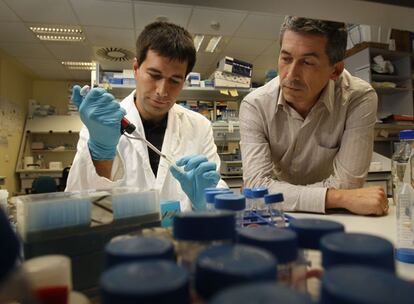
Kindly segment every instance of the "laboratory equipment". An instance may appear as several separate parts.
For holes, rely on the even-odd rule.
[[[102,274],[100,280],[100,285],[102,304],[135,303],[141,303],[162,304],[166,303],[177,304],[181,303],[186,304],[190,304],[189,283],[189,276],[186,270],[170,261],[160,260],[149,260],[122,264],[109,269]]]
[[[346,229],[342,224],[334,221],[317,219],[290,219],[289,224],[289,229],[293,230],[297,234],[299,247],[301,250],[299,253],[299,264],[302,264],[309,268],[309,274],[312,274],[306,283],[306,288],[313,298],[317,299],[319,296],[320,282],[318,277],[323,273],[322,267],[320,247],[320,241],[323,236],[338,232],[342,232]]]
[[[264,196],[268,194],[268,189],[265,187],[261,187],[257,188],[252,188],[251,191],[253,198],[253,203],[252,201],[253,208],[257,213],[261,215],[266,211],[266,207],[264,199]]]
[[[254,198],[252,193],[251,188],[244,188],[243,191],[243,195],[245,196],[246,200],[246,211],[252,211],[254,208]]]
[[[234,211],[236,215],[236,227],[243,227],[244,213],[244,212],[246,205],[245,197],[243,195],[229,194],[219,194],[214,197],[215,205],[215,209],[220,210],[227,210]]]
[[[142,260],[157,259],[175,261],[174,246],[170,240],[153,237],[136,236],[127,239],[112,241],[105,246],[105,265],[106,269],[124,263],[142,261]]]
[[[252,73],[253,65],[250,63],[245,62],[228,56],[226,56],[220,60],[217,65],[217,70],[225,72],[239,75],[247,77],[251,77]]]
[[[245,284],[241,286],[232,287],[220,292],[212,298],[210,304],[231,304],[235,303],[240,304],[272,304],[276,303],[281,304],[311,304],[313,303],[307,295],[296,291],[281,284],[272,282],[264,282],[258,283]]]
[[[205,197],[207,208],[207,210],[214,210],[215,208],[215,196],[219,194],[230,194],[234,193],[227,188],[207,188],[209,189],[205,189]]]
[[[146,145],[158,155],[162,158],[166,160],[169,165],[175,167],[178,171],[183,172],[183,170],[177,166],[176,167],[176,162],[172,157],[167,155],[163,153],[156,147],[147,140],[136,130],[136,126],[124,117],[123,117],[121,121],[121,133],[127,137],[127,138],[137,140],[143,141]],[[90,89],[90,87],[86,85],[81,89],[80,94],[82,96],[86,96]],[[126,134],[134,135],[135,136],[130,136]]]
[[[255,227],[248,227],[237,230],[237,237],[238,243],[257,247],[271,252],[278,262],[277,267],[277,273],[278,281],[288,286],[304,291],[305,288],[299,288],[301,287],[299,283],[303,283],[306,273],[306,268],[301,265],[298,260],[298,242],[296,233],[290,230],[286,229],[277,228],[269,226],[259,226]]]
[[[199,253],[207,247],[211,245],[216,245],[233,242],[235,235],[235,218],[234,213],[227,211],[209,211],[187,212],[178,214],[173,221],[173,236],[176,242],[177,263],[185,267],[191,272],[193,272],[194,263]]]
[[[220,291],[239,284],[264,281],[272,281],[276,284],[277,270],[276,260],[269,252],[259,248],[245,245],[236,245],[226,244],[228,245],[213,246],[201,252],[196,261],[195,282],[195,288],[199,296],[207,300]]]
[[[232,161],[223,161],[221,162],[220,173],[224,175],[232,175],[241,176],[243,173],[242,165],[242,161],[240,160],[234,160]]]
[[[392,304],[396,303],[401,304],[406,304],[413,303],[414,295],[414,289],[412,283],[401,279],[390,273],[379,269],[357,265],[343,265],[327,270],[322,279],[321,298],[320,304],[356,303],[373,304]]]
[[[266,205],[268,209],[268,213],[272,224],[278,227],[278,228],[282,228],[286,226],[285,221],[283,209],[283,204],[284,198],[282,193],[271,193],[273,194],[268,194],[264,196],[264,200]]]
[[[394,249],[392,243],[385,239],[373,235],[358,233],[335,232],[325,236],[320,241],[320,246],[322,254],[322,265],[324,269],[328,269],[334,266],[351,264],[367,266],[381,269],[395,274]]]

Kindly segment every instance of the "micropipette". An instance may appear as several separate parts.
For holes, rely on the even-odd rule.
[[[121,133],[125,136],[130,139],[140,140],[144,142],[148,147],[161,157],[165,159],[169,165],[174,167],[177,170],[183,173],[184,172],[182,168],[178,167],[173,159],[162,152],[143,137],[141,135],[136,129],[136,126],[127,119],[124,116],[121,121]],[[90,90],[90,86],[86,85],[81,88],[80,93],[81,96],[86,96],[86,95]],[[135,135],[133,136],[135,137],[127,135],[127,133],[131,135]]]

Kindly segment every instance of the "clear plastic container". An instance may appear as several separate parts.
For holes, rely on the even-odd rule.
[[[391,169],[392,173],[393,195],[394,204],[396,204],[398,200],[398,194],[404,180],[404,176],[409,159],[411,152],[411,147],[408,142],[404,140],[404,133],[400,139],[402,141],[394,143],[394,153],[392,156],[392,164]]]
[[[236,227],[243,227],[244,216],[244,212],[246,205],[246,201],[244,196],[242,195],[230,194],[219,194],[215,196],[215,208],[218,210],[225,210],[234,211],[236,214]]]
[[[307,277],[310,277],[305,281],[306,289],[312,296],[316,300],[319,296],[320,278],[323,272],[320,248],[320,241],[323,236],[333,233],[342,232],[345,230],[344,226],[340,223],[334,221],[317,219],[306,219],[291,219],[288,228],[296,232],[298,239],[298,243],[301,250],[299,253],[299,262],[307,267]]]
[[[233,192],[226,188],[208,188],[206,189],[205,190],[205,194],[206,206],[207,210],[214,210],[215,208],[215,201],[214,199],[216,195],[221,194],[229,194],[233,193]]]
[[[190,304],[189,279],[188,271],[170,261],[160,260],[148,260],[138,262],[124,263],[111,268],[102,273],[100,280],[101,300],[101,304],[136,303],[179,303]]]
[[[250,211],[255,210],[254,202],[254,198],[252,193],[252,189],[250,188],[244,188],[243,191],[243,195],[245,196],[246,200],[246,211]]]
[[[213,210],[215,211],[209,211],[187,212],[178,214],[173,221],[173,236],[176,241],[176,251],[178,264],[185,267],[193,274],[195,261],[199,253],[207,247],[213,245],[219,245],[233,242],[235,235],[235,217],[234,212]]]
[[[275,193],[271,194],[268,194],[264,196],[264,200],[267,207],[268,212],[271,223],[279,228],[283,228],[286,226],[283,209],[283,204],[284,198],[282,193]]]
[[[196,261],[195,284],[195,288],[198,295],[204,299],[208,299],[220,291],[236,285],[241,284],[264,281],[272,281],[276,284],[277,268],[276,259],[267,251],[256,247],[244,245],[223,245],[219,246],[213,246],[201,252]]]
[[[268,194],[268,189],[265,187],[261,187],[259,188],[255,188],[251,189],[251,191],[253,198],[253,209],[260,214],[261,214],[267,210],[264,200],[264,196],[267,194]]]

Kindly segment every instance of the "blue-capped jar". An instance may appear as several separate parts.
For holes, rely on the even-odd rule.
[[[235,237],[235,216],[233,212],[227,211],[216,210],[214,211],[208,211],[186,212],[177,215],[173,221],[173,236],[176,241],[177,239],[176,246],[177,262],[181,265],[185,267],[191,272],[193,271],[194,262],[200,251],[211,245],[219,244],[232,243]]]
[[[318,276],[322,275],[322,270],[320,246],[320,241],[322,237],[329,234],[338,232],[342,232],[346,229],[341,223],[329,220],[306,218],[308,219],[292,219],[289,223],[289,228],[297,233],[299,248],[301,248],[299,259],[305,267],[309,269],[309,274],[317,276],[315,278],[311,277],[307,279],[306,285],[309,293],[315,298],[319,298],[320,282]]]
[[[237,242],[241,244],[253,246],[269,251],[276,258],[278,265],[277,264],[278,281],[284,284],[303,291],[306,290],[298,284],[306,276],[306,268],[302,267],[298,262],[298,243],[296,233],[290,230],[268,226],[258,226],[256,227],[247,227],[237,230]]]
[[[276,284],[272,282],[265,282],[261,283],[257,283],[245,284],[241,286],[232,287],[222,291],[212,298],[209,304],[235,304],[233,303],[242,304],[272,304],[276,303],[281,304],[311,304],[313,303],[309,296],[303,293],[294,290],[278,283]]]
[[[173,303],[177,304],[186,303],[190,303],[189,286],[189,276],[186,270],[170,261],[158,260],[150,260],[146,261],[126,263],[118,265],[107,270],[101,275],[100,284],[101,299],[103,304],[122,304],[145,303],[158,304]]]
[[[252,188],[251,191],[253,198],[253,209],[260,213],[260,214],[267,209],[264,201],[264,196],[268,194],[269,193],[267,188],[265,187],[261,187],[257,188]]]
[[[337,232],[339,233],[329,234],[321,239],[322,264],[325,269],[328,269],[334,266],[341,265],[354,264],[368,266],[383,269],[390,272],[395,273],[394,248],[391,242],[383,238],[373,235],[358,233],[349,233]]]
[[[162,259],[175,261],[175,257],[174,246],[170,240],[153,237],[136,236],[127,239],[112,241],[105,246],[105,268],[109,268],[122,263],[145,260],[152,259]]]
[[[266,281],[272,281],[275,283],[277,279],[277,270],[276,261],[272,254],[259,248],[245,245],[223,245],[219,246],[212,246],[201,252],[196,261],[195,282],[195,288],[199,296],[207,300],[216,293],[229,287],[244,283]]]
[[[283,207],[284,209],[284,198],[282,193],[273,193],[271,194],[266,194],[264,197],[264,201],[267,208],[268,215],[270,220],[271,224],[276,226],[279,228],[283,228],[286,226],[285,221]]]
[[[244,188],[243,191],[243,195],[245,196],[246,200],[246,209],[247,211],[251,211],[255,209],[253,204],[254,200],[253,194],[252,193],[252,189],[250,188]]]
[[[206,205],[207,210],[214,210],[215,208],[215,196],[219,194],[232,194],[233,192],[228,189],[224,188],[209,188],[205,189],[205,198],[207,206]],[[211,190],[214,189],[216,190]]]
[[[352,304],[356,303],[373,304],[392,304],[396,303],[401,304],[406,304],[413,303],[414,295],[414,291],[413,284],[401,279],[389,272],[379,269],[357,265],[345,265],[341,266],[336,266],[326,271],[322,279],[321,297],[320,304]]]
[[[243,227],[244,212],[246,205],[246,200],[244,196],[243,195],[231,194],[220,194],[215,196],[215,208],[218,210],[226,210],[233,211],[235,212],[236,220],[236,227]]]

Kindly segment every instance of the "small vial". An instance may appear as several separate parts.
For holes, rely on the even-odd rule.
[[[210,304],[227,304],[231,303],[246,304],[265,304],[284,303],[307,304],[311,304],[313,303],[309,296],[287,287],[282,284],[270,282],[260,282],[256,283],[246,284],[242,286],[238,286],[227,289],[214,296]]]
[[[244,213],[244,212],[246,205],[246,201],[244,196],[242,195],[230,194],[219,194],[215,196],[215,208],[218,210],[225,210],[234,211],[236,214],[236,227],[243,227]]]
[[[152,259],[158,259],[175,261],[174,247],[171,241],[164,239],[153,237],[148,237],[137,236],[126,239],[118,240],[108,243],[105,247],[105,268],[107,269],[116,265],[124,263]]]
[[[285,221],[283,209],[283,202],[284,198],[282,193],[275,193],[273,194],[268,194],[264,196],[264,200],[266,205],[268,209],[269,216],[271,220],[271,223],[279,228],[283,228],[286,226]]]
[[[189,283],[189,276],[186,270],[170,261],[160,260],[148,260],[146,261],[124,263],[111,268],[105,271],[101,276],[100,280],[101,300],[103,304],[134,303],[167,303],[167,298],[169,303],[181,303],[190,304]]]
[[[184,267],[193,273],[195,261],[199,253],[207,247],[213,245],[218,245],[233,242],[235,235],[235,216],[233,212],[215,210],[213,211],[183,212],[175,216],[173,222],[173,236],[176,241],[176,251],[178,264]]]
[[[339,265],[354,264],[372,267],[381,269],[395,274],[394,248],[391,242],[385,239],[373,235],[358,233],[349,233],[339,232],[327,235],[321,239],[320,244],[322,255],[322,266],[326,269]]]
[[[213,188],[216,190],[206,190],[209,189],[213,189],[211,188],[207,188],[205,191],[205,198],[207,206],[206,205],[207,210],[214,210],[215,208],[215,201],[214,199],[216,195],[221,194],[229,194],[234,193],[228,189],[224,188]]]
[[[262,215],[266,210],[266,206],[264,201],[264,197],[267,193],[268,195],[268,189],[264,187],[260,187],[262,188],[255,188],[251,189],[252,194],[253,198],[253,204],[257,213],[260,215]]]
[[[343,232],[345,229],[342,224],[334,221],[308,218],[309,219],[294,219],[290,221],[289,228],[297,233],[299,248],[303,249],[299,253],[299,259],[306,268],[308,272],[309,279],[303,278],[303,284],[315,300],[319,297],[320,281],[319,279],[322,274],[322,268],[320,246],[320,241],[322,237],[328,234],[338,232]]]
[[[297,288],[295,278],[299,276],[300,266],[298,259],[298,242],[296,233],[290,230],[277,228],[269,226],[259,226],[257,227],[239,229],[237,232],[238,243],[257,247],[271,252],[278,262],[277,269],[278,277],[278,281],[288,286]],[[302,267],[302,276],[306,276],[306,269]]]
[[[256,209],[256,207],[254,205],[254,198],[252,193],[252,189],[250,188],[244,188],[243,191],[243,195],[245,196],[246,200],[246,211],[250,212],[251,211]]]
[[[232,286],[253,282],[268,281],[272,281],[276,283],[277,268],[275,258],[268,252],[259,248],[245,245],[223,245],[219,246],[213,246],[201,252],[196,261],[195,282],[195,288],[198,295],[204,299],[208,299],[220,291]]]
[[[321,300],[319,303],[327,304],[348,303],[356,303],[375,304],[379,303],[388,304],[395,304],[393,303],[406,304],[413,303],[414,295],[414,291],[413,284],[398,277],[386,271],[358,265],[341,265],[327,270],[322,279]]]

